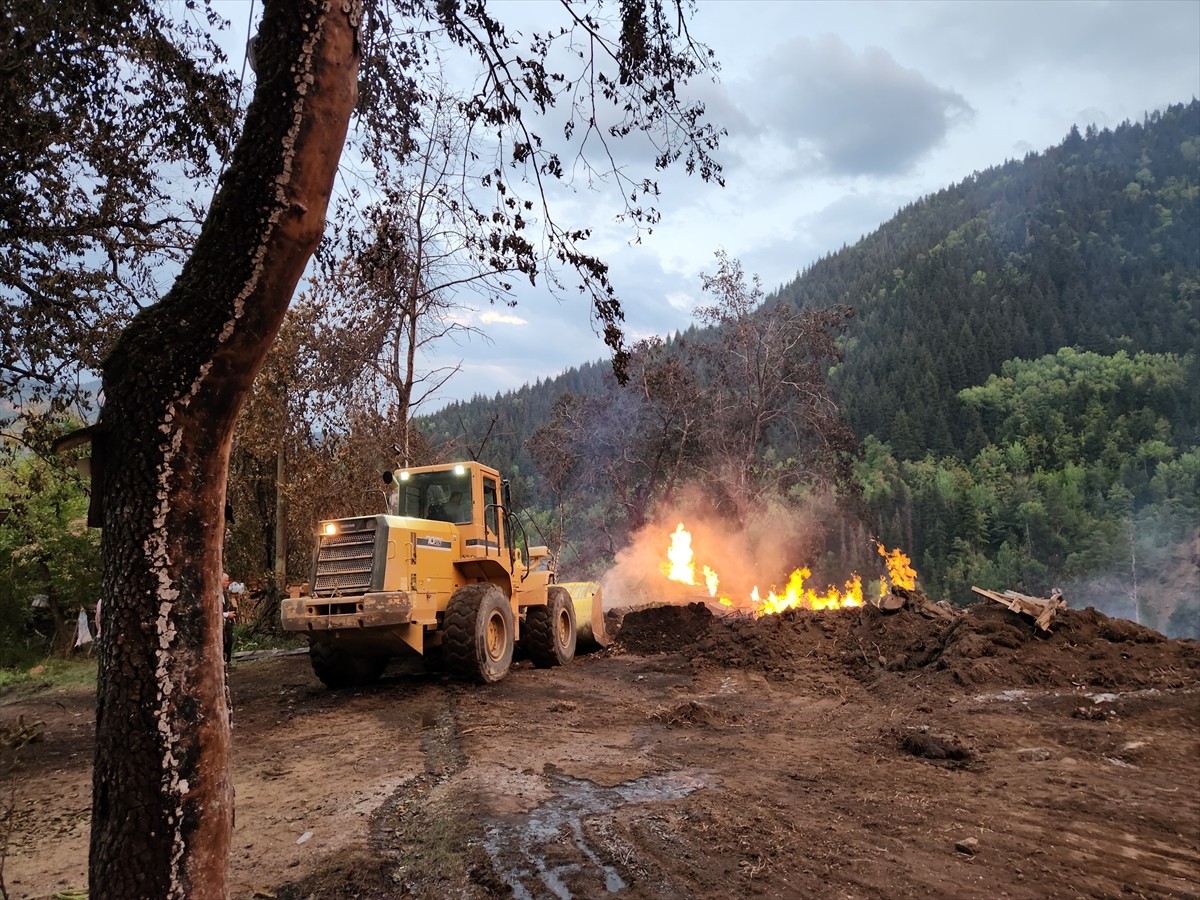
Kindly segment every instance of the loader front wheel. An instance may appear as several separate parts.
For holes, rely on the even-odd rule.
[[[310,663],[317,678],[328,687],[334,689],[361,686],[377,681],[386,667],[388,660],[387,655],[360,653],[346,650],[326,641],[312,641],[309,648]]]
[[[464,678],[484,683],[494,683],[505,677],[512,663],[514,643],[514,623],[509,601],[494,584],[472,584],[459,588],[450,599],[443,622],[443,661],[450,672]]]
[[[567,664],[573,659],[577,642],[575,611],[571,596],[563,587],[551,586],[548,590],[547,605],[531,607],[527,609],[522,645],[536,668],[548,668]]]

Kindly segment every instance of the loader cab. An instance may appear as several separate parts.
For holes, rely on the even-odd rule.
[[[385,473],[384,478],[389,486],[388,512],[393,515],[452,523],[460,527],[463,555],[498,555],[501,548],[506,546],[502,483],[497,472],[476,462],[467,463],[401,469]]]

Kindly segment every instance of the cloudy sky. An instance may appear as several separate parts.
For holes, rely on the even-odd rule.
[[[691,24],[692,35],[715,51],[720,66],[719,83],[701,82],[690,86],[707,104],[711,119],[729,131],[718,156],[725,169],[724,189],[673,173],[661,178],[663,221],[638,246],[614,223],[611,196],[580,191],[568,201],[563,219],[596,230],[591,249],[605,256],[624,306],[630,339],[687,328],[693,307],[703,302],[699,273],[714,271],[714,253],[721,248],[759,276],[768,290],[786,283],[817,259],[867,234],[907,203],[980,170],[1060,142],[1072,125],[1109,127],[1200,94],[1200,0],[936,2],[825,2],[793,0],[700,0]],[[483,308],[469,313],[492,340],[445,346],[441,363],[462,361],[462,369],[423,413],[447,401],[506,391],[605,355],[584,303],[525,291],[514,310]],[[550,0],[504,0],[493,5],[510,29],[544,30]]]

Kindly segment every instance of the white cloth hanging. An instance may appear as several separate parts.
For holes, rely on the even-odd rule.
[[[74,647],[78,648],[84,646],[92,642],[93,638],[89,628],[87,614],[82,608],[78,615],[77,633]]]

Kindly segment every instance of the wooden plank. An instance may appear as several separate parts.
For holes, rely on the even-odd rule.
[[[1001,595],[986,589],[980,588],[976,586],[972,586],[972,591],[992,600],[1008,605],[1008,600]]]
[[[1000,593],[973,586],[972,591],[1003,605],[1012,611],[1034,618],[1036,625],[1044,631],[1049,631],[1050,623],[1059,610],[1068,606],[1057,589],[1051,598],[1039,598],[1026,595],[1010,590]]]

